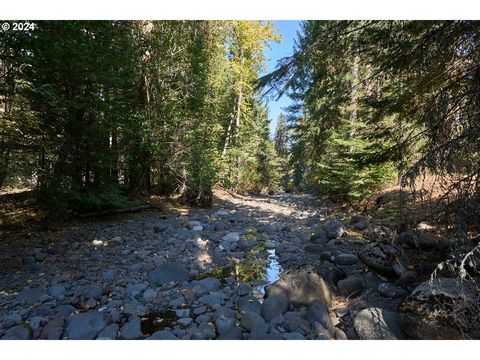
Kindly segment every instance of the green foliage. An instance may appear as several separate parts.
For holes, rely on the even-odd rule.
[[[275,153],[268,137],[268,120],[253,83],[265,65],[264,47],[277,38],[270,22],[252,21],[40,21],[33,32],[0,32],[0,106],[0,187],[24,184],[35,188],[39,204],[53,215],[129,206],[127,195],[155,193],[189,195],[201,198],[209,195],[213,186],[218,183],[247,191],[273,187],[276,181]],[[230,181],[225,179],[226,172],[236,172]]]

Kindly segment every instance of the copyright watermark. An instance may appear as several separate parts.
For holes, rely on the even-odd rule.
[[[5,21],[3,22],[2,22],[0,26],[3,31],[10,31],[8,30],[17,31],[31,31],[35,30],[37,25],[35,23],[28,21],[16,22],[18,21],[11,22]]]

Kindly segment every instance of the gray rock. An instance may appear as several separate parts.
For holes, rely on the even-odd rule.
[[[61,314],[66,317],[71,315],[72,313],[76,311],[76,308],[69,304],[64,304],[57,306],[55,309],[56,312]]]
[[[214,316],[215,318],[218,317],[222,316],[230,318],[236,318],[237,312],[229,308],[225,307],[220,307],[222,308],[219,308],[215,311]]]
[[[83,297],[87,299],[91,298],[95,299],[99,299],[103,294],[103,290],[99,287],[95,285],[85,285],[78,290],[77,295]]]
[[[318,229],[320,230],[316,230],[311,236],[309,240],[315,244],[325,245],[328,241],[329,239],[326,233],[323,229]]]
[[[103,280],[109,282],[113,281],[117,276],[117,271],[114,269],[110,269],[105,271],[104,271],[102,275]]]
[[[190,313],[190,309],[179,309],[175,311],[177,317],[180,318],[186,318],[188,317]]]
[[[267,296],[277,293],[283,293],[287,298],[289,302],[295,305],[310,305],[316,300],[320,300],[329,306],[331,303],[331,293],[329,287],[313,266],[307,265],[292,269],[282,274],[280,278],[276,282],[271,285],[266,287],[266,292]]]
[[[4,340],[27,340],[31,338],[31,332],[30,328],[25,325],[17,325],[13,327],[12,327],[5,332],[1,339]]]
[[[223,241],[227,243],[231,243],[239,241],[240,237],[240,236],[238,233],[234,232],[229,232],[231,233],[227,233],[222,239]]]
[[[41,298],[45,295],[47,295],[47,290],[43,287],[38,287],[34,288],[26,288],[19,293],[16,298],[19,303],[24,302],[30,305],[32,305],[39,302]]]
[[[263,334],[266,332],[266,325],[265,321],[261,316],[256,313],[247,310],[247,311],[243,312],[241,315],[240,325],[247,330],[248,330],[252,333]]]
[[[323,302],[319,301],[315,301],[309,308],[306,314],[306,319],[310,322],[313,327],[316,321],[322,324],[326,328],[332,327],[332,323],[329,314],[327,306]]]
[[[127,323],[121,327],[120,331],[123,338],[129,340],[139,339],[139,338],[143,337],[143,333],[141,331],[141,321],[139,317],[135,317]]]
[[[17,312],[12,312],[12,313],[5,315],[2,322],[1,323],[3,328],[8,328],[13,326],[22,322],[22,316]]]
[[[347,243],[343,240],[341,239],[331,239],[333,240],[329,240],[327,244],[328,247],[333,249],[339,246],[347,245],[345,244]]]
[[[290,333],[284,333],[283,335],[283,339],[288,340],[305,340],[305,338],[301,333],[297,332],[292,332]]]
[[[323,225],[323,229],[329,239],[336,239],[342,236],[346,229],[342,222],[338,220],[332,220]]]
[[[359,261],[358,257],[354,254],[348,253],[342,253],[334,257],[334,262],[338,265],[351,265],[355,264]]]
[[[184,317],[186,318],[181,318],[177,320],[177,324],[183,327],[188,327],[193,321],[193,319],[192,318]]]
[[[49,295],[56,297],[67,294],[66,293],[66,290],[64,286],[62,285],[54,285],[50,287],[49,286],[48,291]]]
[[[274,293],[266,298],[261,306],[261,314],[264,319],[269,322],[275,317],[284,313],[288,310],[288,299],[284,293]]]
[[[366,308],[357,314],[354,319],[354,329],[360,340],[393,340],[406,339],[405,335],[398,325],[397,317],[395,313],[378,308]]]
[[[242,338],[242,330],[238,326],[234,326],[230,328],[229,328],[218,337],[217,340],[241,340]]]
[[[211,307],[215,305],[220,305],[224,303],[226,296],[223,292],[219,291],[211,294],[200,297],[198,300],[201,304],[206,305]]]
[[[150,288],[143,293],[143,299],[147,302],[151,302],[155,299],[157,294],[155,290]]]
[[[275,249],[276,246],[274,242],[272,241],[266,241],[264,244],[265,248],[268,249]]]
[[[147,285],[143,283],[138,283],[136,284],[128,285],[126,289],[127,293],[131,296],[135,297],[141,295],[145,290],[147,287]]]
[[[173,308],[175,308],[181,306],[185,304],[185,299],[183,295],[181,295],[173,299],[169,302],[169,306]]]
[[[355,230],[357,230],[361,231],[367,228],[368,226],[369,225],[365,222],[361,220],[357,222],[351,227]]]
[[[348,340],[348,338],[346,334],[343,330],[340,329],[335,327],[334,329],[333,327],[333,332],[335,340]]]
[[[32,330],[35,330],[47,324],[49,320],[45,317],[41,316],[34,316],[30,318],[28,322]]]
[[[216,231],[221,231],[225,230],[226,226],[225,223],[224,223],[220,221],[215,221],[213,225],[213,229]]]
[[[199,324],[204,323],[208,323],[211,319],[212,313],[206,313],[196,317],[196,322]]]
[[[241,282],[238,286],[237,290],[237,294],[240,296],[244,296],[249,294],[250,293],[252,289],[251,288],[248,284]]]
[[[221,283],[217,278],[210,277],[197,281],[193,289],[195,291],[196,286],[200,286],[206,289],[206,291],[210,292],[212,291],[216,291],[220,289]]]
[[[270,333],[278,333],[279,331],[279,327],[283,325],[285,319],[284,318],[282,314],[279,314],[271,320],[270,319],[269,325],[270,323]]]
[[[258,241],[255,239],[240,239],[237,243],[239,249],[245,251],[255,247],[256,245],[257,247]]]
[[[252,296],[244,296],[239,299],[238,304],[238,308],[240,312],[249,311],[256,313],[260,316],[261,310],[261,305],[259,301],[255,298]]]
[[[198,307],[193,310],[194,315],[198,315],[197,316],[205,313],[207,309],[207,307],[205,306],[200,306],[202,307]]]
[[[176,262],[172,262],[170,263],[166,263],[157,267],[157,268],[150,272],[148,276],[148,280],[151,286],[155,286],[167,284],[173,281],[182,283],[180,282],[189,281],[190,275],[188,271],[183,264]]]
[[[122,309],[121,309],[124,314],[131,315],[141,316],[145,314],[146,310],[145,306],[140,303],[136,302],[131,302],[123,304]]]
[[[306,246],[305,244],[304,251],[306,252],[314,254],[319,255],[325,251],[325,246],[320,244],[307,244]]]
[[[263,334],[256,332],[250,333],[249,340],[283,340],[282,336],[278,334],[269,334],[263,333]]]
[[[224,315],[220,315],[222,316],[218,316],[215,320],[215,323],[217,331],[217,333],[221,335],[222,334],[226,333],[229,329],[235,327],[236,325],[236,319],[231,317],[225,317]]]
[[[399,286],[403,288],[412,289],[417,281],[419,275],[418,274],[415,270],[410,270],[401,274],[397,280],[395,281],[395,285]],[[377,287],[378,289],[378,284]]]
[[[95,338],[107,325],[104,319],[104,314],[100,312],[96,311],[82,313],[71,316],[68,320],[68,324],[66,330],[66,334],[69,339],[74,340],[91,340]]]
[[[309,326],[309,322],[305,319],[306,313],[306,311],[291,311],[287,312],[283,315],[284,319],[284,325],[287,331],[294,332],[301,328],[305,328],[305,326]]]
[[[196,226],[202,226],[201,222],[196,220],[192,220],[194,221],[189,221],[188,224],[189,228],[193,230]]]
[[[154,333],[149,337],[148,336],[147,340],[178,340],[178,338],[171,332],[167,330],[161,330]]]
[[[127,270],[130,272],[141,272],[143,269],[143,264],[141,263],[136,263],[128,266]]]
[[[110,309],[110,313],[111,321],[114,322],[120,322],[121,318],[122,318],[122,314],[116,309]]]
[[[367,272],[364,277],[364,281],[367,288],[372,288],[370,289],[378,290],[378,286],[382,283],[384,282],[379,276],[372,272]]]
[[[226,209],[220,209],[214,213],[216,214],[214,215],[221,217],[228,216],[230,214],[228,210]]]
[[[205,340],[212,339],[216,337],[216,333],[215,330],[211,324],[205,322],[199,325],[198,328],[190,330],[193,332],[192,337],[192,339],[197,340]]]
[[[397,239],[398,243],[405,247],[416,248],[427,250],[440,246],[440,239],[434,235],[428,232],[424,231],[407,231],[400,234]]]
[[[63,332],[64,321],[65,322],[63,317],[58,317],[53,319],[49,322],[46,325],[42,330],[41,334],[40,335],[40,339],[51,340],[58,340],[60,339]]]
[[[402,298],[406,296],[407,296],[407,292],[404,290],[400,288],[394,286],[393,284],[389,283],[383,283],[379,284],[377,289],[382,296],[389,298]]]
[[[101,331],[97,338],[115,340],[117,337],[119,329],[119,325],[114,323],[109,325],[102,331]]]
[[[357,296],[361,294],[361,293],[364,289],[364,284],[361,278],[357,276],[352,276],[345,279],[338,281],[337,286],[341,294],[346,297]]]

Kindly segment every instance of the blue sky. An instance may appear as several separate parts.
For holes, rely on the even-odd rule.
[[[274,21],[275,27],[282,38],[281,43],[271,43],[271,49],[266,48],[265,52],[268,62],[266,71],[262,75],[270,72],[275,69],[278,60],[284,57],[292,55],[294,42],[297,33],[300,29],[300,21],[294,20],[286,20],[284,21]],[[276,125],[277,119],[283,108],[288,106],[291,102],[287,96],[283,96],[278,100],[272,99],[268,100],[269,116],[271,120],[270,127],[271,136],[273,136]]]

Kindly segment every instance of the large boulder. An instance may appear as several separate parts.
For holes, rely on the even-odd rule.
[[[284,294],[290,303],[297,305],[311,305],[314,301],[319,300],[328,305],[328,307],[331,303],[331,292],[325,280],[319,275],[314,267],[309,265],[305,265],[300,267],[292,269],[282,274],[280,278],[271,285],[266,287],[266,295],[270,296],[274,294]]]
[[[394,277],[399,275],[400,269],[403,269],[403,267],[399,261],[395,250],[392,246],[383,244],[374,243],[370,243],[363,248],[359,253],[359,257],[362,262],[374,271],[382,275],[389,277]]]
[[[398,323],[396,314],[393,312],[387,311],[383,309],[373,307],[364,309],[357,314],[354,319],[354,329],[360,340],[391,340],[406,339],[405,335],[400,328]]]
[[[104,314],[97,311],[93,311],[89,312],[77,314],[70,317],[66,330],[66,332],[68,339],[75,340],[91,340],[95,338],[107,325],[104,319]]]
[[[169,262],[171,263],[166,263],[157,267],[148,274],[148,280],[151,286],[155,286],[167,284],[173,281],[176,282],[183,282],[189,280],[190,276],[188,271],[183,264],[176,262]]]
[[[463,282],[450,278],[438,278],[422,283],[399,305],[399,322],[403,330],[413,339],[480,339],[480,315],[478,299],[475,286],[467,282]]]

